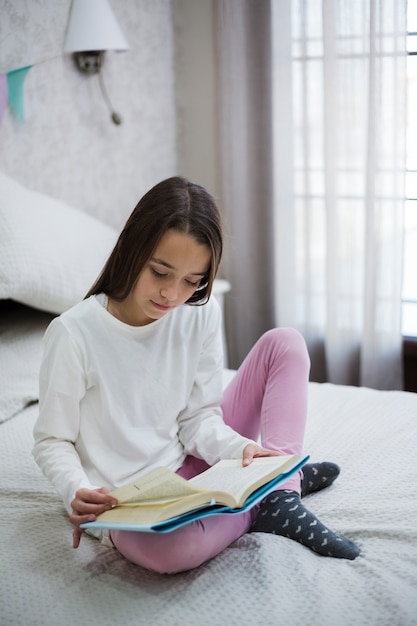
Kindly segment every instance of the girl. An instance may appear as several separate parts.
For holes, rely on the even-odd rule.
[[[222,390],[222,352],[221,319],[218,303],[209,296],[222,254],[222,236],[219,212],[212,197],[201,187],[181,177],[172,177],[156,185],[142,198],[130,216],[102,272],[83,301],[52,321],[45,335],[44,355],[40,373],[40,412],[34,431],[34,456],[40,467],[61,495],[74,526],[73,545],[78,548],[82,531],[79,524],[95,520],[97,515],[116,504],[108,492],[159,466],[165,465],[188,479],[223,458],[242,457],[242,465],[249,465],[254,457],[301,453],[306,418],[309,359],[303,339],[292,329],[269,330],[256,344],[223,395]],[[100,535],[103,541],[110,541],[125,558],[150,570],[167,573],[188,570],[210,559],[249,530],[280,534],[296,540],[323,555],[353,559],[360,553],[354,543],[333,533],[302,505],[300,496],[331,484],[340,470],[334,464],[324,463],[306,466],[301,488],[299,475],[289,479],[284,488],[269,495],[258,507],[238,516],[212,516],[163,535],[118,531]],[[260,435],[262,446],[255,443]]]

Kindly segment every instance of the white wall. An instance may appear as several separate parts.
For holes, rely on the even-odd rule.
[[[142,194],[152,185],[167,176],[177,173],[177,138],[174,65],[174,38],[171,0],[111,0],[111,4],[130,45],[128,53],[108,53],[103,70],[106,87],[115,108],[123,117],[123,124],[118,127],[113,124],[100,92],[97,76],[85,76],[75,69],[71,56],[61,54],[70,7],[70,0],[0,0],[0,72],[6,72],[33,63],[24,86],[26,121],[22,126],[10,110],[6,111],[0,131],[0,169],[31,188],[41,191],[98,216],[117,227],[123,223]]]

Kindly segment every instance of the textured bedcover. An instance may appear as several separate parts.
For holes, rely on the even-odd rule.
[[[362,547],[363,555],[354,562],[320,557],[295,542],[271,535],[251,534],[242,537],[215,559],[196,570],[172,576],[156,575],[129,564],[115,551],[86,536],[78,550],[71,549],[71,528],[59,500],[40,473],[31,456],[32,430],[38,406],[31,406],[0,426],[0,556],[2,567],[0,582],[0,626],[64,626],[75,625],[126,626],[142,624],[172,626],[247,625],[251,624],[301,626],[417,625],[417,395],[398,392],[384,392],[329,385],[310,384],[310,413],[305,445],[313,460],[331,459],[342,466],[342,474],[330,489],[308,497],[308,506],[335,530],[352,538]]]

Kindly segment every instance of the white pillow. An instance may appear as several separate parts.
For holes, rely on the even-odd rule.
[[[117,234],[114,229],[93,217],[62,202],[26,188],[0,172],[0,299],[12,299],[35,308],[59,314],[82,300],[101,270],[117,239]]]

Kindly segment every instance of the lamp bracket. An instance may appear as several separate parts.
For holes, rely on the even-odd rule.
[[[73,54],[74,60],[78,69],[85,73],[93,75],[99,73],[104,61],[104,51],[87,51],[83,52],[76,52]]]

